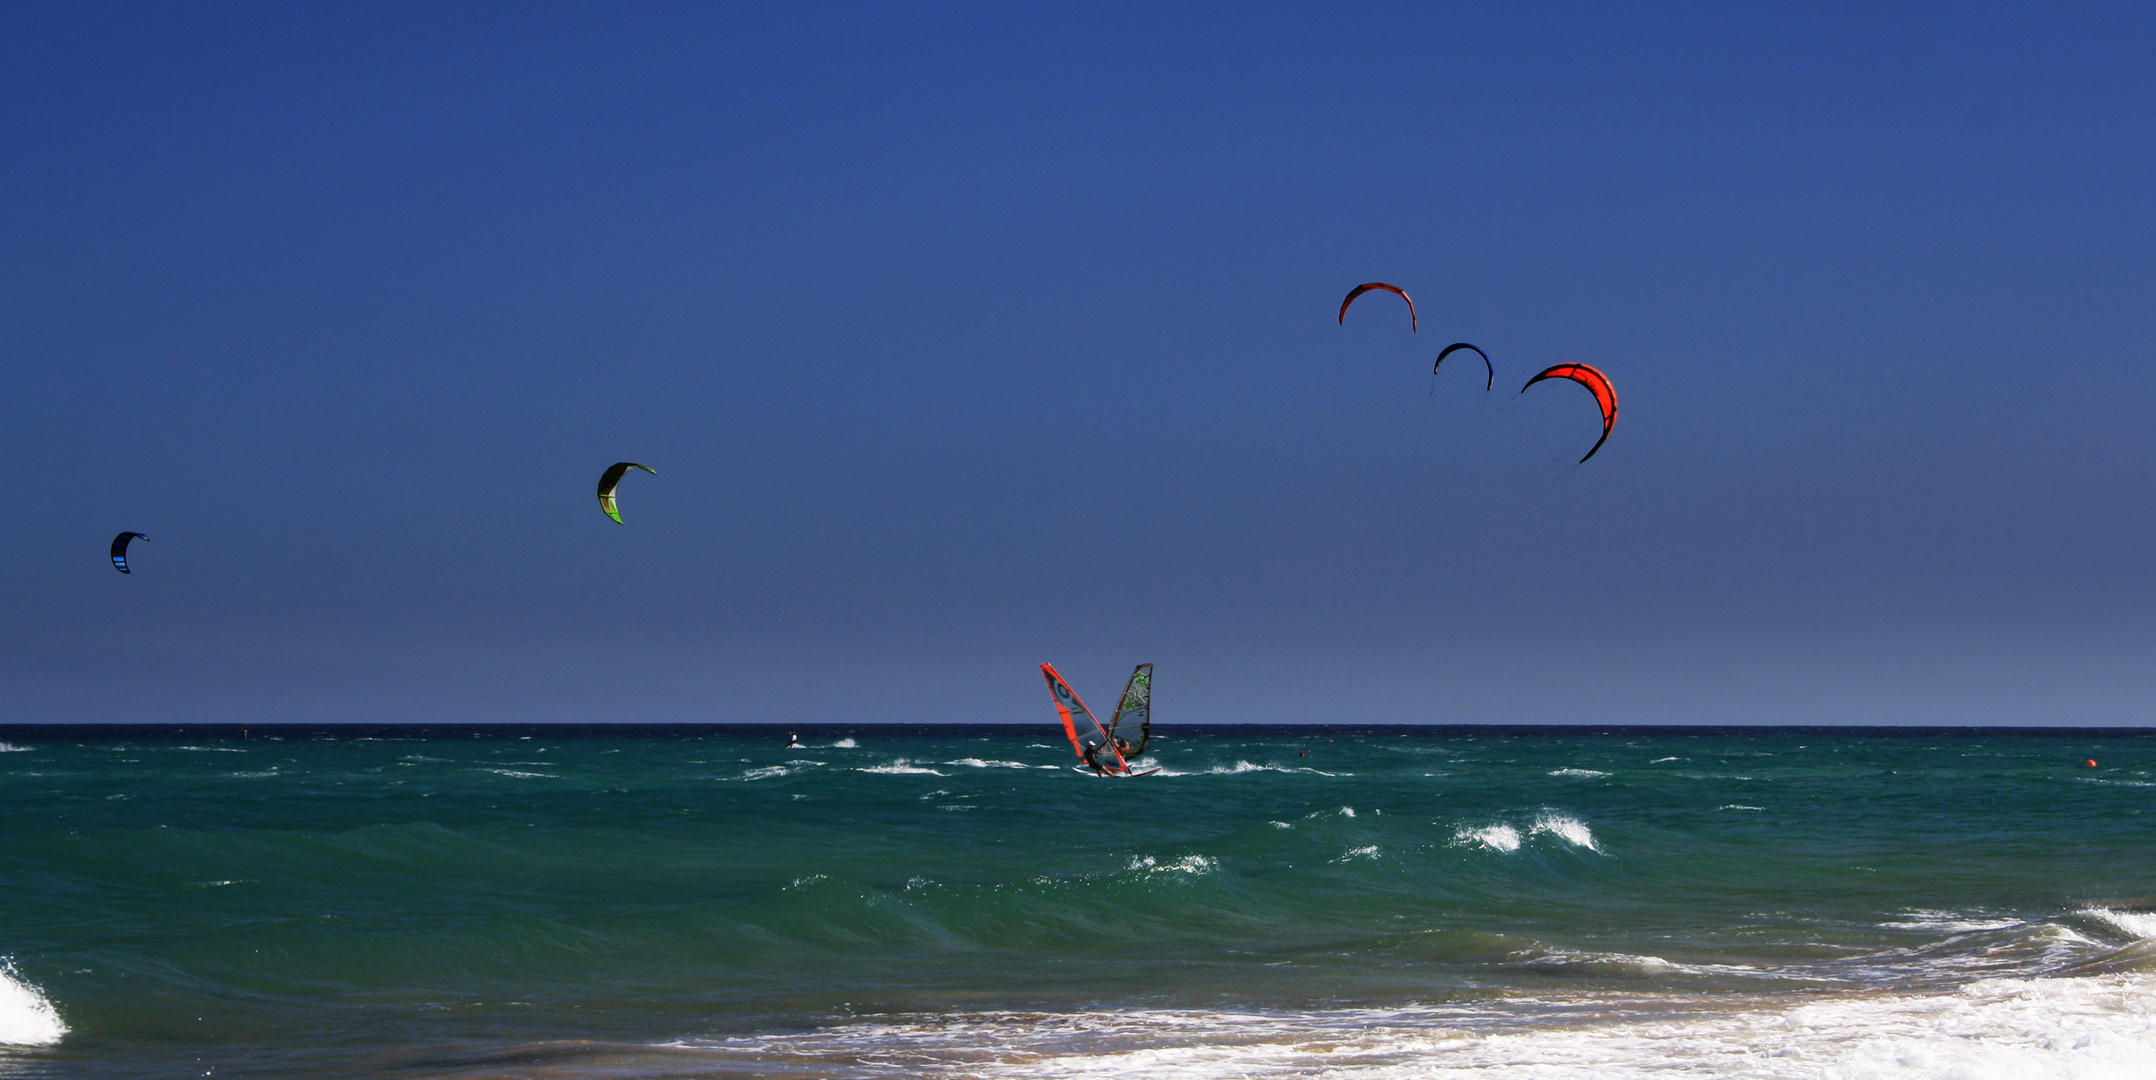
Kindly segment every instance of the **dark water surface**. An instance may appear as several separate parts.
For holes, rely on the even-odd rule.
[[[2156,736],[2134,731],[1362,728],[1173,728],[1155,742],[1158,776],[1117,782],[1081,775],[1056,728],[802,728],[802,749],[773,727],[252,728],[0,728],[0,954],[13,962],[0,994],[0,1042],[2,1075],[720,1076],[1085,1075],[1600,1076],[2156,1076],[2156,983],[2146,982],[2156,924]]]

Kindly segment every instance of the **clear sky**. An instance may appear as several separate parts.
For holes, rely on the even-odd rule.
[[[1036,664],[1054,661],[1088,697],[1110,699],[1133,662],[1157,663],[1161,722],[2156,723],[2156,443],[2156,15],[2148,5],[1221,5],[466,5],[13,5],[0,47],[0,438],[17,490],[0,532],[0,721],[1052,721]],[[1575,360],[1606,370],[1622,397],[1616,434],[1580,468],[1599,418],[1578,386],[1519,387],[1536,369]],[[1496,392],[1451,360],[1433,390],[1429,362],[1451,340],[1480,344],[1497,364]],[[1337,326],[1340,296],[1365,280],[1398,282],[1417,298],[1419,334],[1392,297],[1368,296]],[[623,482],[621,527],[599,513],[592,487],[614,460],[652,465]],[[125,578],[105,558],[120,529],[148,534]]]

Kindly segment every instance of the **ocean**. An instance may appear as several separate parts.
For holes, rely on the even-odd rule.
[[[1082,774],[1054,722],[1018,727],[801,727],[798,748],[776,727],[0,727],[0,1077],[1451,1077],[2156,1077],[2156,732],[2037,730],[1162,726],[1152,748],[1156,776],[1109,780]]]

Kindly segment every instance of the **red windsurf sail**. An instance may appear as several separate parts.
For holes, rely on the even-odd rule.
[[[1089,766],[1103,773],[1127,773],[1129,769],[1109,734],[1052,666],[1045,663],[1040,666],[1055,701],[1066,731],[1078,756]]]

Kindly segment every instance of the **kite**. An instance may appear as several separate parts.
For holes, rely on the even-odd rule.
[[[1396,286],[1381,282],[1373,282],[1357,286],[1348,293],[1341,306],[1339,314],[1339,323],[1344,324],[1345,315],[1349,307],[1359,297],[1370,290],[1383,290],[1399,295],[1408,305],[1411,318],[1411,332],[1416,332],[1417,328],[1415,309],[1411,298],[1402,290]]]
[[[131,574],[126,558],[129,545],[132,540],[139,539],[147,541],[149,538],[142,534],[130,531],[123,531],[116,536],[112,542],[110,552],[113,565],[121,574]]]
[[[1437,373],[1439,368],[1447,357],[1456,351],[1465,350],[1473,351],[1485,361],[1486,369],[1486,392],[1494,385],[1494,367],[1485,353],[1477,347],[1469,343],[1459,342],[1448,346],[1439,353],[1433,368],[1433,378]]]
[[[1617,399],[1613,387],[1605,375],[1593,367],[1582,364],[1559,364],[1545,370],[1531,379],[1522,388],[1522,393],[1535,384],[1546,379],[1566,379],[1577,382],[1594,394],[1602,413],[1603,429],[1601,437],[1579,462],[1583,463],[1594,455],[1609,436],[1617,415]]]
[[[618,462],[607,469],[600,479],[597,490],[597,496],[603,511],[618,524],[623,523],[619,513],[615,495],[616,488],[629,469],[639,469],[656,476],[656,471],[647,466],[632,462]]]

